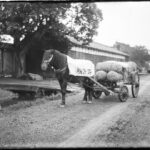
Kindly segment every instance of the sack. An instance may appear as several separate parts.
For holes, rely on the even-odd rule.
[[[113,71],[120,73],[123,73],[123,68],[121,64],[120,66],[120,63],[116,61],[104,61],[106,62],[101,62],[97,63],[96,68],[97,72],[98,71],[102,70],[106,72]]]
[[[112,82],[117,82],[122,80],[123,79],[123,75],[118,73],[114,71],[111,71],[107,73],[107,80],[111,81]]]
[[[102,71],[102,70],[106,72],[113,71],[117,72],[118,73],[123,74],[125,70],[126,71],[130,73],[133,72],[137,70],[137,65],[136,63],[131,61],[129,62],[125,62],[111,61],[104,61],[106,62],[101,62],[97,63],[96,67],[96,71]]]
[[[95,75],[95,77],[97,81],[104,80],[106,79],[107,75],[108,74],[104,71],[97,71]]]

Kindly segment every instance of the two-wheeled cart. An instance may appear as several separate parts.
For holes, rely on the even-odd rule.
[[[138,95],[140,84],[140,78],[138,72],[139,71],[133,71],[135,72],[128,73],[128,74],[125,78],[125,74],[122,81],[118,82],[111,82],[107,80],[101,81],[96,81],[96,79],[89,77],[88,77],[94,84],[92,94],[94,98],[98,99],[102,94],[102,92],[104,92],[106,96],[107,96],[114,93],[118,93],[118,97],[121,102],[123,102],[127,101],[128,97],[129,97],[129,93],[127,85],[131,85],[131,89],[133,98],[136,98]]]

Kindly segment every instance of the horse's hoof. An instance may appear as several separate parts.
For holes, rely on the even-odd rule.
[[[88,104],[92,104],[92,101],[88,101]]]
[[[66,106],[64,104],[60,104],[60,107],[63,108]]]
[[[82,102],[83,104],[87,103],[87,101],[83,100]]]

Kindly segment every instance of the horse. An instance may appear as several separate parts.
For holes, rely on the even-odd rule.
[[[63,107],[64,107],[66,103],[65,101],[65,97],[66,93],[67,83],[69,80],[70,75],[69,74],[69,70],[67,60],[67,55],[66,55],[62,53],[57,50],[51,49],[47,50],[45,50],[42,61],[41,65],[41,69],[44,71],[46,71],[50,66],[53,69],[56,75],[56,77],[58,80],[61,90],[62,98],[60,106]],[[84,77],[79,78],[81,79],[84,90],[85,88],[85,93],[83,99],[83,103],[92,103],[92,89],[93,83],[88,79],[90,78]]]

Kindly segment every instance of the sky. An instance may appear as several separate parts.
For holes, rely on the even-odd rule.
[[[103,20],[100,22],[99,27],[97,30],[98,31],[98,35],[94,37],[93,41],[110,46],[114,46],[113,45],[116,41],[121,43],[128,44],[131,46],[144,46],[148,49],[150,50],[150,1],[140,2],[123,2],[119,1],[121,2],[97,2],[97,4],[98,8],[102,10],[103,16]]]

